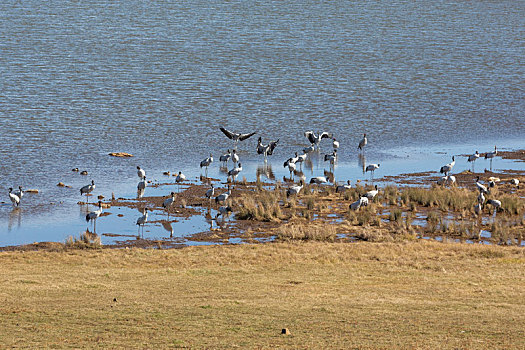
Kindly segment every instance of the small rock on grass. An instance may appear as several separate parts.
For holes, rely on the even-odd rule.
[[[281,334],[286,335],[291,335],[291,333],[289,329],[285,328],[283,328],[281,332]]]

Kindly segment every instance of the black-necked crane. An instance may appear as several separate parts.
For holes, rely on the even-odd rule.
[[[474,163],[480,156],[479,152],[477,151],[475,151],[475,153],[469,156],[468,155],[467,161],[471,163],[472,163],[472,170],[474,170]]]
[[[236,133],[229,131],[226,129],[220,126],[220,130],[230,139],[234,141],[234,149],[236,149],[237,144],[239,141],[243,141],[256,134],[256,132],[241,134],[243,133]]]
[[[330,169],[334,169],[335,167],[335,163],[337,159],[337,149],[334,149],[333,153],[329,154],[325,154],[324,157],[324,161],[329,161],[330,167]]]
[[[299,185],[294,185],[287,189],[286,193],[287,197],[294,195],[298,195],[304,186],[304,183],[302,179],[299,183]]]
[[[365,146],[366,146],[368,142],[367,141],[366,132],[364,135],[363,133],[363,137],[360,141],[357,148],[362,151],[363,151]]]
[[[339,140],[338,142],[334,136],[332,139],[333,140],[332,145],[334,150],[338,149],[340,145]]]
[[[225,218],[229,217],[230,213],[233,211],[231,207],[229,206],[223,205],[225,206],[221,206],[218,208],[218,212],[215,219],[217,220],[219,216],[221,216],[223,221],[225,220]]]
[[[445,165],[440,168],[440,173],[444,173],[445,175],[446,176],[453,168],[455,164],[455,156],[452,156],[452,162],[449,163]]]
[[[373,178],[376,169],[377,170],[380,166],[380,164],[371,164],[366,167],[365,172],[371,172],[371,178]]]
[[[262,139],[263,138],[259,137],[257,146],[256,151],[257,149],[257,154],[262,155],[260,154],[264,155],[265,162],[267,160],[267,156],[272,155],[279,141],[279,139],[270,142],[266,145],[262,144]]]
[[[511,179],[510,183],[515,186],[516,186],[517,189],[519,189],[519,183],[520,183],[519,179],[515,178],[513,179]]]
[[[484,185],[479,182],[479,176],[478,176],[475,181],[476,186],[479,191],[483,193],[488,193],[488,189]]]
[[[143,215],[137,219],[136,224],[138,227],[138,234],[140,237],[140,230],[142,226],[142,236],[143,238],[144,228],[148,218],[148,208],[144,208]]]
[[[146,175],[145,170],[143,169],[139,166],[135,167],[137,168],[137,176],[141,179],[143,179]]]
[[[226,153],[222,154],[219,159],[219,161],[224,165],[222,166],[226,166],[228,161],[229,161],[232,156],[232,154],[229,149],[228,149]]]
[[[91,221],[93,225],[93,232],[96,232],[96,221],[100,216],[102,212],[102,202],[100,201],[98,201],[98,209],[94,211],[88,213],[85,218],[87,223]]]
[[[484,158],[486,159],[490,159],[490,170],[492,170],[492,161],[497,155],[497,148],[495,144],[494,149],[494,151],[486,153]]]
[[[213,184],[210,184],[210,189],[208,189],[205,193],[205,197],[211,200],[211,197],[212,199],[215,193],[215,189]]]
[[[186,176],[180,171],[179,171],[178,175],[177,175],[175,180],[178,185],[178,190],[180,193],[180,187],[181,183],[185,181],[186,180]]]
[[[359,208],[363,206],[367,206],[369,202],[367,197],[360,197],[358,200],[350,204],[349,207],[350,209],[355,211],[359,210]]]
[[[168,214],[168,219],[169,221],[170,209],[173,205],[175,202],[175,198],[176,196],[174,192],[171,192],[170,196],[163,201],[162,207],[166,209]]]
[[[236,179],[239,174],[242,170],[242,166],[240,162],[239,162],[237,166],[232,169],[228,172],[228,177],[231,177],[233,180],[233,182],[236,182]]]
[[[313,146],[319,149],[321,140],[325,138],[333,138],[332,134],[326,133],[328,132],[323,132],[316,135],[313,131],[307,131],[303,134],[308,140],[311,144]]]
[[[367,198],[370,200],[373,200],[377,195],[379,191],[378,192],[378,187],[376,184],[374,190],[371,190],[366,193],[365,196]]]
[[[20,199],[17,195],[13,193],[13,189],[11,188],[9,188],[9,196],[11,201],[13,205],[13,207],[18,207],[20,204]]]
[[[503,210],[501,206],[501,201],[493,199],[488,199],[486,203],[493,206],[494,208],[494,213],[495,213],[500,210]]]
[[[231,158],[234,164],[234,165],[238,163],[240,160],[239,156],[236,151],[237,150],[233,149]]]
[[[232,192],[231,189],[230,185],[228,185],[228,191],[219,195],[216,197],[215,198],[215,202],[218,203],[222,202],[224,203],[230,196]]]
[[[86,185],[81,188],[80,189],[80,193],[81,195],[86,194],[86,202],[89,203],[89,200],[88,195],[94,190],[96,186],[95,185],[94,180],[92,180],[91,184]]]
[[[347,180],[347,183],[342,185],[338,185],[336,188],[336,193],[343,193],[350,189],[351,189],[351,181],[349,180]]]
[[[297,164],[298,162],[300,165],[300,169],[302,169],[302,165],[306,160],[308,155],[306,154],[308,153],[304,153],[301,155],[297,155],[297,151],[295,159],[297,159],[295,163]]]
[[[213,157],[211,153],[210,156],[206,158],[200,162],[200,168],[205,167],[205,176],[208,177],[208,169],[209,165],[211,165],[213,161]]]
[[[24,192],[22,186],[20,186],[19,185],[18,190],[14,190],[13,193],[18,196],[20,200],[21,200],[24,194]]]

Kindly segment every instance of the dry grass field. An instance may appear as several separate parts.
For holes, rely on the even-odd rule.
[[[372,349],[418,348],[423,349],[525,349],[525,253],[524,248],[418,241],[397,243],[339,243],[305,242],[228,246],[194,247],[168,250],[138,249],[108,249],[20,252],[0,252],[0,343],[3,348],[190,348],[229,349],[233,348]],[[282,328],[289,328],[291,335],[280,335]]]

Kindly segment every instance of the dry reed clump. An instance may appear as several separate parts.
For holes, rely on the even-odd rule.
[[[470,208],[476,199],[476,194],[473,192],[466,189],[458,188],[444,188],[435,186],[429,189],[412,187],[403,189],[401,192],[401,200],[404,205],[410,205],[414,202],[425,207],[432,207],[436,206],[444,211],[453,210],[457,211]]]
[[[383,230],[372,228],[368,228],[356,233],[354,237],[357,239],[370,242],[392,242],[394,241],[394,237],[389,233]]]
[[[334,225],[327,225],[313,224],[305,225],[289,224],[283,226],[279,228],[277,235],[277,239],[283,241],[297,240],[306,241],[320,241],[333,242],[336,237],[336,231]]]
[[[403,215],[402,217],[403,211],[400,209],[392,209],[389,215],[389,221],[399,223],[397,224],[401,224],[402,223]]]
[[[68,237],[65,243],[65,248],[84,249],[98,249],[102,247],[101,239],[96,233],[92,233],[88,231],[83,232],[85,233],[80,234],[80,237],[78,238],[71,236]]]
[[[432,211],[433,212],[429,212],[426,219],[427,223],[427,231],[430,232],[436,232],[436,231],[441,220],[441,216],[436,212]]]
[[[238,199],[235,206],[237,210],[235,214],[236,218],[242,220],[271,221],[279,220],[283,219],[283,214],[279,203],[280,199],[280,192],[263,190],[256,194],[249,196],[245,195]]]
[[[399,192],[397,186],[393,185],[387,185],[382,192],[382,197],[384,201],[388,202],[389,205],[396,205],[398,200]]]
[[[515,195],[507,195],[500,197],[501,202],[501,206],[503,210],[511,215],[517,215],[521,216],[522,215],[525,208],[525,201],[524,201],[517,196]]]

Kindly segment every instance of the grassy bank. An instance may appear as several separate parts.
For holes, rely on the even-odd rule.
[[[0,252],[0,341],[5,346],[40,348],[46,347],[205,348],[426,348],[525,348],[525,254],[523,248],[427,242],[357,244],[296,243],[211,247],[194,247],[176,250],[109,250],[49,252]],[[288,328],[292,335],[280,335],[281,328]]]

